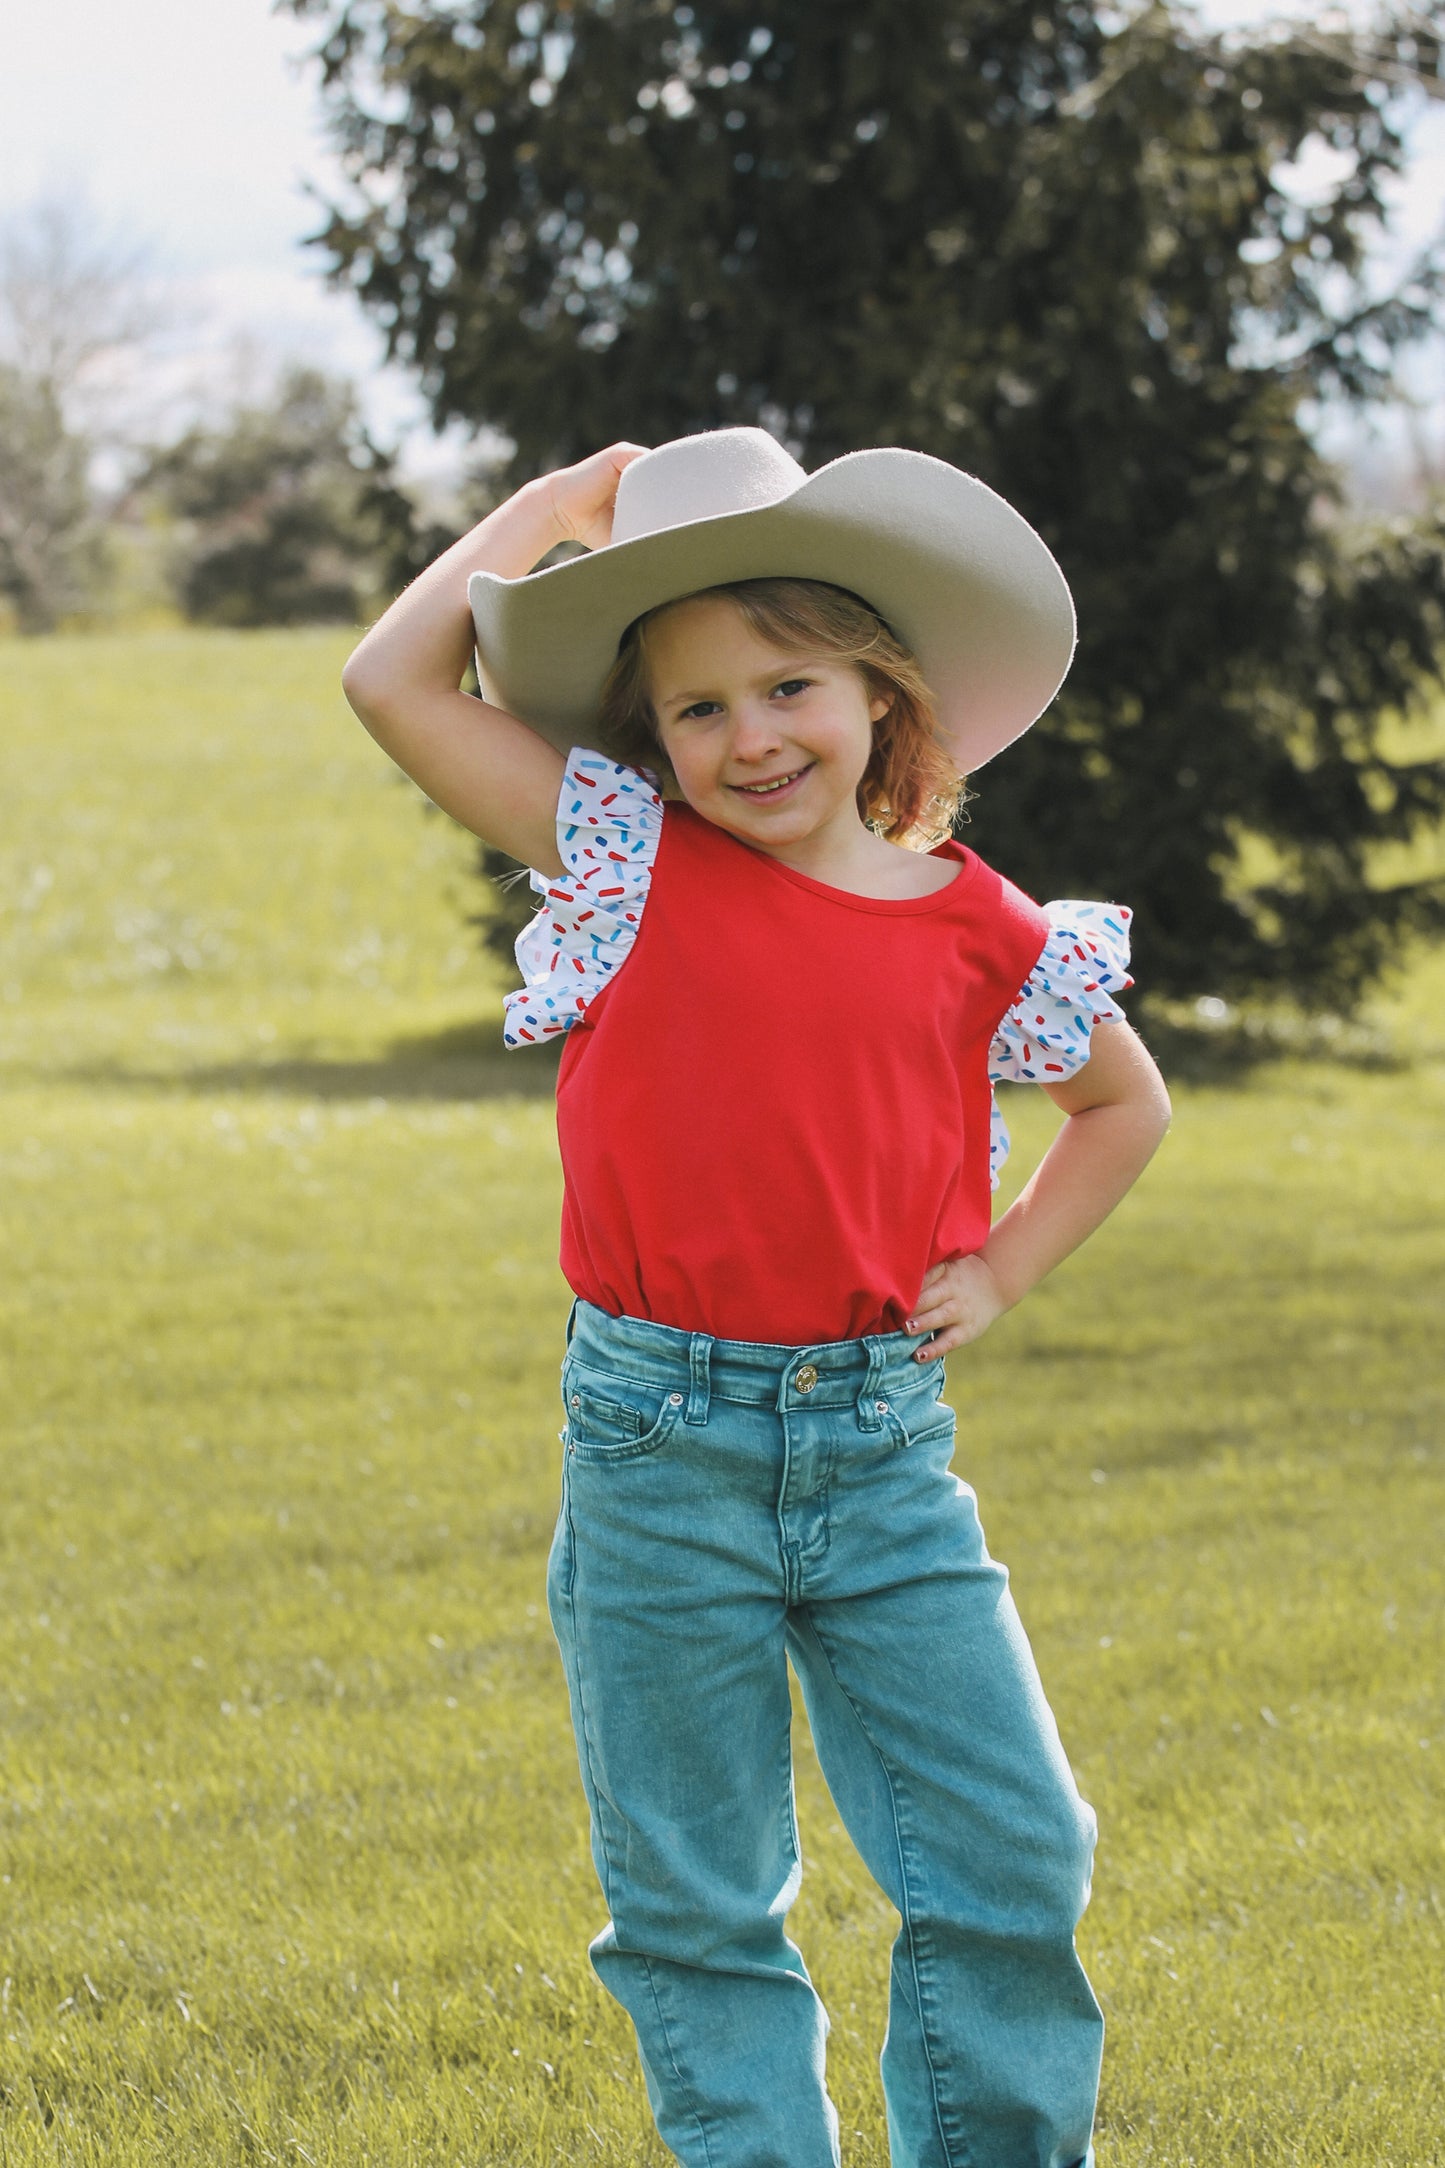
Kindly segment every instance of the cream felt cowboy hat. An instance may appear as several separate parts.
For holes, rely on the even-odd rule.
[[[516,579],[480,571],[468,581],[483,692],[562,748],[595,744],[597,700],[627,625],[652,608],[708,587],[763,576],[805,577],[847,588],[867,600],[917,656],[960,773],[973,771],[1029,728],[1057,692],[1074,652],[1074,613],[1067,583],[1046,545],[1020,514],[982,482],[931,456],[900,449],[869,449],[839,457],[810,476],[767,432],[735,427],[665,442],[631,462],[619,477],[610,543],[588,554]]]

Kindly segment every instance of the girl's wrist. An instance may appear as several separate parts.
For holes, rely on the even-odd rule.
[[[982,1249],[975,1254],[987,1272],[1002,1306],[1001,1314],[1015,1307],[1031,1289],[1035,1282],[1035,1278],[1017,1273],[1011,1278],[1001,1266],[997,1252],[992,1257],[989,1253],[989,1242],[986,1241]]]
[[[475,558],[473,569],[493,571],[508,579],[525,575],[566,535],[546,477],[538,477],[524,484],[473,529],[466,539]]]

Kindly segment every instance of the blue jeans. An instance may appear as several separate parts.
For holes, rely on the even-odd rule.
[[[564,1366],[564,1497],[548,1569],[549,1607],[565,1665],[598,1872],[611,1916],[590,1950],[600,1980],[631,2014],[658,2131],[685,2168],[835,2168],[839,2137],[824,2078],[825,2014],[785,1923],[801,1880],[792,1786],[787,1658],[792,1656],[827,1784],[863,1860],[899,1913],[882,2069],[894,2168],[1067,2168],[1088,2163],[1104,2024],[1072,1940],[1089,1891],[1096,1821],[1076,1789],[1001,1567],[987,1554],[971,1489],[950,1472],[955,1418],[939,1397],[944,1364],[912,1361],[919,1338],[893,1334],[801,1348],[724,1341],[578,1306]]]

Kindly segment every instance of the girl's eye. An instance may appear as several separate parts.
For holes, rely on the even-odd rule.
[[[704,720],[723,712],[722,704],[714,700],[698,700],[678,712],[678,720]],[[790,699],[808,688],[814,682],[806,678],[792,678],[781,682],[773,688],[773,696],[781,695]]]

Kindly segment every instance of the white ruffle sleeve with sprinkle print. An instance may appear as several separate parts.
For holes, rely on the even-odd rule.
[[[1123,1020],[1123,1012],[1110,997],[1134,984],[1129,972],[1131,910],[1126,906],[1068,898],[1044,905],[1051,933],[1019,995],[998,1026],[989,1052],[990,1082],[1060,1082],[1087,1062],[1094,1024]],[[1011,1146],[1008,1131],[995,1095],[991,1117],[990,1168],[994,1188]]]
[[[564,870],[559,878],[532,871],[530,880],[543,905],[515,944],[525,984],[505,999],[504,1043],[512,1048],[564,1035],[625,961],[640,928],[663,824],[663,801],[644,775],[587,749],[574,748],[567,760],[557,814],[557,842]],[[1029,976],[999,1025],[989,1052],[990,1082],[1060,1082],[1087,1062],[1093,1025],[1124,1016],[1112,996],[1134,984],[1128,970],[1131,912],[1126,906],[1069,898],[1044,905],[1051,931]],[[990,1137],[990,1177],[995,1188],[1010,1148],[1008,1129],[994,1097]]]
[[[532,870],[529,882],[544,904],[516,942],[515,954],[526,984],[505,999],[504,1043],[510,1048],[565,1034],[624,961],[636,940],[662,830],[662,800],[641,773],[585,749],[574,748],[567,760],[557,814],[557,843],[565,872],[555,879]]]

